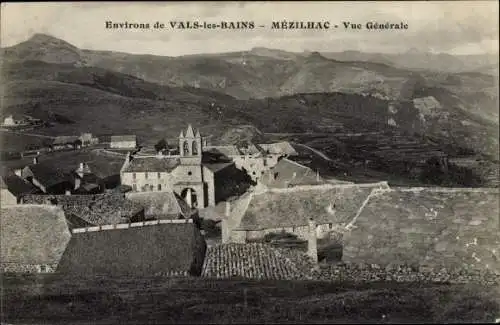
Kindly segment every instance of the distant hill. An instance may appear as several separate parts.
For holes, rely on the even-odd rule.
[[[165,57],[79,49],[64,41],[40,33],[26,41],[2,50],[2,84],[0,89],[3,113],[24,113],[57,123],[57,127],[40,130],[50,134],[71,134],[82,131],[98,133],[133,133],[152,143],[163,137],[175,137],[187,121],[200,126],[203,132],[225,140],[255,137],[254,127],[261,132],[329,132],[335,128],[359,132],[384,128],[429,135],[476,151],[498,154],[498,88],[494,77],[478,72],[445,73],[437,71],[412,71],[395,67],[386,62],[356,60],[355,55],[346,61],[329,58],[329,54],[315,52],[295,53],[263,48],[242,52],[176,57]],[[252,125],[250,129],[241,129],[239,125]]]
[[[416,70],[431,70],[449,73],[456,73],[470,71],[481,71],[484,66],[498,66],[498,55],[452,55],[444,53],[433,53],[423,52],[416,49],[411,49],[406,52],[398,54],[374,53],[368,53],[356,51],[332,52],[321,53],[326,57],[343,61],[362,61],[382,63],[392,65],[403,69]]]

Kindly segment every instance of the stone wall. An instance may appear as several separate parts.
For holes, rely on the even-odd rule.
[[[483,285],[500,285],[500,273],[496,273],[488,270],[483,271],[475,270],[469,271],[459,268],[455,269],[433,268],[415,265],[385,265],[357,263],[338,263],[340,264],[325,265],[321,266],[319,270],[313,271],[312,279],[326,281],[377,282],[381,281],[402,282],[422,282],[445,283],[479,283]]]
[[[0,272],[3,273],[51,273],[55,272],[57,268],[57,264],[24,264],[16,263],[2,262],[0,265]]]

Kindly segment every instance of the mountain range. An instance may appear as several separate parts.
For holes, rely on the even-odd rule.
[[[174,138],[182,126],[188,122],[201,126],[202,132],[214,134],[215,138],[221,137],[234,126],[249,125],[263,132],[324,132],[339,123],[344,130],[358,132],[380,128],[388,128],[430,136],[447,141],[456,146],[491,155],[498,155],[498,84],[496,75],[488,67],[496,68],[499,64],[487,56],[468,57],[410,51],[405,54],[393,55],[352,52],[330,53],[308,52],[296,53],[264,48],[256,48],[240,52],[169,57],[80,49],[63,40],[42,34],[36,34],[25,42],[1,50],[2,64],[1,113],[22,113],[48,120],[62,116],[66,122],[41,132],[53,134],[64,134],[87,131],[99,133],[134,133],[146,139],[156,139],[166,135]]]

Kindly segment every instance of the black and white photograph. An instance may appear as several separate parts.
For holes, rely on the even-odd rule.
[[[268,324],[500,323],[499,54],[499,2],[492,1],[326,1],[2,2],[0,9],[0,324]]]

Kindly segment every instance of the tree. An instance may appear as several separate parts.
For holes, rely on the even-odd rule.
[[[159,142],[155,144],[154,147],[157,152],[159,152],[163,150],[168,148],[168,144],[165,139],[162,139],[158,141]]]

